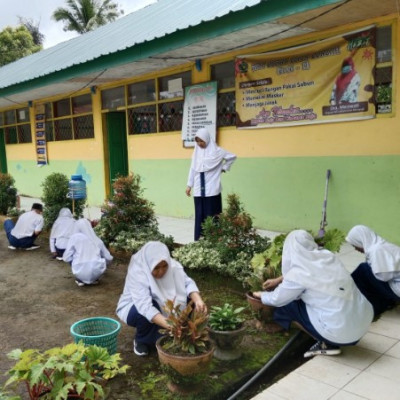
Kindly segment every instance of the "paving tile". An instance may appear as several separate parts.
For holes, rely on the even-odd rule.
[[[335,361],[342,364],[355,368],[361,371],[366,369],[370,365],[378,358],[382,355],[377,352],[359,347],[355,346],[345,346],[341,348],[342,350],[342,355],[335,357]]]
[[[400,360],[400,342],[398,342],[386,352],[386,355],[388,355],[392,357],[399,358]]]
[[[371,350],[382,354],[385,353],[395,345],[398,341],[397,339],[391,338],[370,332],[367,332],[363,337],[357,344],[357,346],[362,348]],[[400,355],[400,347],[399,349],[399,357]]]
[[[367,372],[363,372],[359,375],[345,387],[345,391],[355,394],[369,400],[399,400],[400,396],[400,380],[394,381],[390,379]],[[339,396],[338,399],[342,399]]]
[[[260,393],[251,399],[252,400],[286,400],[285,398],[280,396],[273,393],[268,389]]]
[[[336,394],[332,397],[331,396],[330,400],[364,400],[367,398],[360,396],[342,390]]]
[[[387,355],[383,355],[364,371],[374,375],[381,376],[396,382],[400,383],[399,375],[400,365],[400,359],[396,358]],[[400,392],[399,397],[400,399]]]
[[[400,339],[400,318],[396,321],[392,319],[384,318],[380,318],[378,321],[374,322],[370,325],[369,332],[379,334],[383,336],[390,337],[396,339]]]
[[[332,395],[336,393],[338,389],[332,386],[307,377],[296,372],[292,372],[283,379],[274,384],[269,388],[269,392],[280,396],[286,400],[326,400],[330,399]]]
[[[397,307],[382,314],[381,318],[379,319],[390,321],[399,323],[400,321],[400,308],[398,305]]]
[[[295,371],[299,374],[338,388],[342,388],[360,372],[360,370],[343,364],[336,361],[341,356],[317,356],[310,361],[304,364]]]

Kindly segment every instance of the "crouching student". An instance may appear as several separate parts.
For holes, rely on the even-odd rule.
[[[341,354],[340,346],[355,345],[366,332],[373,318],[373,307],[357,288],[352,278],[336,255],[325,249],[320,250],[311,235],[303,230],[295,230],[288,235],[283,246],[282,261],[282,277],[272,280],[267,280],[263,285],[267,290],[276,287],[272,292],[253,292],[254,297],[261,298],[262,303],[276,307],[273,318],[278,325],[287,330],[293,321],[317,341],[303,356],[308,357],[316,355],[332,355]]]
[[[206,311],[206,306],[201,297],[198,288],[193,280],[187,276],[181,264],[172,258],[166,245],[156,241],[150,241],[131,257],[123,292],[119,300],[116,311],[119,318],[128,325],[136,328],[136,333],[133,343],[133,350],[137,356],[146,356],[149,351],[149,346],[153,346],[162,335],[158,332],[160,328],[169,329],[164,312],[163,307],[167,300],[175,300],[175,304],[186,308],[188,299],[193,300],[195,309]]]
[[[74,232],[74,228],[75,220],[69,208],[61,208],[57,218],[53,224],[50,235],[49,242],[50,251],[55,259],[61,260],[69,239]]]
[[[12,220],[6,220],[4,223],[4,227],[9,243],[8,248],[12,250],[19,248],[26,250],[34,250],[39,248],[40,246],[34,243],[36,239],[42,231],[44,222],[42,214],[43,210],[42,204],[38,203],[33,203],[31,210],[26,212],[19,217],[15,225]]]
[[[366,261],[362,263],[353,271],[352,276],[357,286],[364,295],[373,305],[375,317],[392,308],[400,302],[400,247],[385,240],[368,227],[361,225],[357,225],[350,230],[345,240],[358,251],[366,255]]]
[[[72,268],[72,272],[75,278],[75,283],[79,286],[90,285],[97,284],[99,279],[106,270],[107,263],[111,262],[113,258],[101,239],[97,237],[89,221],[82,218],[75,222],[74,232],[71,236],[68,242],[63,256],[63,260],[70,263]]]

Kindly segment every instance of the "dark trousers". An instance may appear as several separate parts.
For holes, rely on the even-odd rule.
[[[154,345],[157,340],[163,335],[159,333],[160,326],[148,321],[144,316],[139,313],[134,304],[130,310],[127,319],[127,324],[132,327],[136,328],[136,334],[135,339],[136,343],[140,343],[148,345]],[[153,299],[153,306],[160,310],[160,308],[157,303]]]
[[[32,237],[24,237],[19,239],[14,237],[11,233],[11,231],[14,227],[15,225],[13,221],[11,220],[6,220],[4,223],[4,228],[10,245],[19,248],[28,248],[32,246],[37,236],[35,235],[30,236]]]
[[[217,217],[222,211],[222,198],[220,193],[219,195],[207,197],[194,197],[195,215],[195,219],[194,240],[197,241],[202,234],[202,224],[207,217]]]
[[[400,301],[400,298],[393,292],[388,283],[378,280],[375,276],[370,265],[366,262],[359,265],[351,274],[355,283],[361,292],[373,306],[375,317],[392,308]]]
[[[335,346],[344,346],[344,344],[340,344],[333,342],[327,340],[318,333],[313,326],[310,320],[307,312],[305,303],[301,300],[293,301],[286,305],[281,307],[277,307],[274,311],[273,320],[287,330],[289,329],[292,321],[298,322],[307,332],[310,335],[318,341],[322,341],[328,344]],[[356,342],[345,344],[346,345],[353,345],[357,343],[357,340]]]

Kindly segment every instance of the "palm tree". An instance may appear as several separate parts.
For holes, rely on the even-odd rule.
[[[66,0],[67,9],[60,7],[55,10],[52,16],[56,21],[64,21],[64,31],[74,31],[81,34],[93,30],[98,27],[113,21],[125,13],[123,10],[119,10],[119,5],[111,0]]]

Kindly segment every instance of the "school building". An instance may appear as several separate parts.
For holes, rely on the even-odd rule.
[[[223,198],[230,193],[237,193],[258,228],[280,231],[302,228],[318,231],[322,212],[327,170],[331,170],[327,206],[328,227],[346,231],[356,224],[367,224],[389,240],[400,243],[400,118],[396,111],[398,100],[399,13],[396,0],[313,0],[307,1],[285,0],[161,0],[109,24],[0,68],[0,169],[13,175],[20,194],[41,197],[44,178],[55,171],[68,175],[81,174],[87,183],[89,205],[101,205],[110,193],[112,181],[117,175],[132,172],[141,176],[144,196],[154,203],[156,214],[188,218],[194,215],[193,199],[185,197],[185,189],[193,148],[190,144],[196,124],[208,123],[199,112],[190,125],[185,107],[185,90],[216,81],[215,123],[217,144],[238,156],[230,172],[222,176]],[[357,99],[341,103],[332,100],[333,84],[342,92],[347,84],[331,77],[339,75],[343,56],[353,58],[358,72]],[[188,132],[187,142],[183,141],[182,130]],[[203,105],[204,97],[193,99]]]

